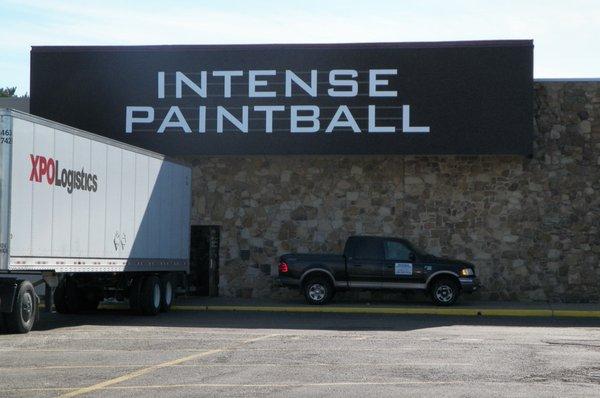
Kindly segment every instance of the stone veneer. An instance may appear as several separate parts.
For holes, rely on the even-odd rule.
[[[277,256],[287,252],[340,252],[347,236],[354,234],[389,235],[409,238],[427,251],[474,262],[484,285],[479,297],[500,300],[599,301],[600,292],[600,82],[545,82],[535,84],[534,155],[532,159],[515,156],[294,156],[202,157],[184,159],[193,166],[193,223],[221,225],[220,294],[224,296],[259,297],[284,297],[295,293],[275,286],[271,275],[276,272]]]

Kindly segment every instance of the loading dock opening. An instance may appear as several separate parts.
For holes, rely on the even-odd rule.
[[[219,286],[219,255],[220,227],[215,225],[191,225],[190,244],[190,274],[189,278],[192,294],[200,296],[209,296],[213,297],[218,296]]]

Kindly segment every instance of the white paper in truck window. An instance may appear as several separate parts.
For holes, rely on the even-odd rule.
[[[413,273],[413,267],[412,263],[395,263],[395,275],[412,275]]]

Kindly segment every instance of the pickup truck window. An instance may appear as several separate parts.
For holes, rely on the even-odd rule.
[[[400,242],[396,241],[385,241],[385,256],[386,260],[395,260],[410,261],[410,253],[412,252],[407,246]]]
[[[383,248],[382,241],[378,239],[365,238],[356,241],[354,252],[354,258],[362,260],[379,260],[383,259]]]

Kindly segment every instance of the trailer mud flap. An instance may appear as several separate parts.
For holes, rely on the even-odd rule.
[[[17,281],[13,279],[3,280],[0,279],[0,313],[8,313],[12,312],[16,291],[17,285]]]

